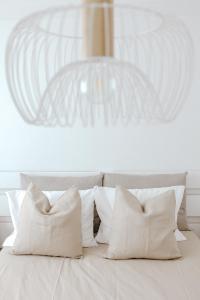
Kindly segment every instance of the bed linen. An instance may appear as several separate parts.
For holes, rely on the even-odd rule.
[[[138,259],[118,261],[108,260],[101,257],[107,247],[105,244],[95,248],[90,248],[84,249],[84,257],[80,259],[72,259],[52,257],[32,256],[17,256],[11,255],[11,248],[8,247],[3,249],[0,254],[0,300],[7,300],[79,300],[166,300],[200,300],[200,239],[192,232],[184,232],[188,240],[178,243],[183,256],[179,259],[170,261],[161,261]]]

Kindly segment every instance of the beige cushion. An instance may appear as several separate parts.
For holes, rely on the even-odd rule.
[[[35,185],[30,184],[24,198],[20,212],[20,216],[17,236],[13,248],[13,254],[29,254],[54,256],[71,257],[80,257],[82,254],[81,239],[81,200],[77,189],[73,188],[68,190],[57,200],[53,206],[51,206],[48,199]]]
[[[103,175],[101,174],[92,175],[88,176],[41,176],[26,174],[21,173],[20,176],[21,185],[21,189],[27,189],[29,185],[31,182],[37,185],[41,190],[50,191],[64,191],[72,186],[75,186],[79,189],[89,189],[94,187],[95,186],[102,186],[102,179]]]
[[[37,185],[41,190],[52,191],[64,191],[72,186],[75,186],[80,189],[89,189],[94,187],[95,186],[102,186],[103,174],[99,174],[84,176],[45,176],[37,175],[25,174],[21,173],[20,176],[21,185],[21,189],[27,189],[27,188],[31,182]],[[94,210],[94,232],[96,233],[98,230],[100,222],[100,220],[95,207]]]
[[[103,186],[111,187],[115,187],[116,185],[120,185],[130,189],[139,188],[149,188],[164,187],[182,185],[186,186],[186,177],[187,173],[171,174],[158,174],[142,175],[134,174],[136,175],[124,174],[110,174],[108,173],[104,175],[103,184]],[[186,195],[185,193],[183,199],[178,215],[178,226],[179,230],[189,230],[188,223],[187,225],[186,204]]]
[[[116,193],[116,199],[113,213],[111,237],[107,255],[108,258],[117,259],[142,258],[155,259],[172,259],[180,257],[181,255],[175,239],[174,232],[176,226],[175,221],[175,198],[174,191],[168,191],[145,202],[142,206],[135,196],[123,188],[117,186]]]

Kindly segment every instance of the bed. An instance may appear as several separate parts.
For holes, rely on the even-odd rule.
[[[84,258],[74,260],[63,258],[57,258],[38,256],[18,256],[12,255],[9,247],[3,249],[0,254],[0,300],[48,300],[52,299],[57,300],[76,300],[81,299],[94,300],[137,300],[141,299],[154,300],[168,299],[173,300],[200,300],[200,239],[192,232],[183,232],[188,239],[179,243],[183,258],[169,261],[139,260],[134,260],[114,261],[101,258],[106,248],[105,244],[92,248],[84,249]]]

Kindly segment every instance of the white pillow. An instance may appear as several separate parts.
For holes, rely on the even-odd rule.
[[[94,208],[94,189],[89,189],[87,190],[79,190],[80,195],[81,199],[81,210],[82,232],[82,247],[89,247],[98,246],[94,238],[93,230]],[[26,191],[24,190],[18,190],[14,191],[10,191],[6,193],[8,200],[11,218],[13,223],[14,231],[4,242],[3,246],[13,246],[16,237],[17,231],[17,225],[19,220],[21,204],[22,204]],[[65,192],[66,191],[43,191],[49,200],[50,204],[54,204]]]
[[[115,201],[115,193],[116,189],[107,187],[95,187],[95,200],[97,211],[101,220],[101,223],[96,237],[96,241],[100,243],[109,243],[110,238],[111,226],[112,214]],[[134,195],[140,202],[141,204],[145,201],[161,194],[165,192],[170,190],[174,190],[176,199],[176,209],[175,213],[176,223],[177,225],[177,220],[178,212],[180,208],[184,193],[185,186],[173,186],[171,187],[154,188],[142,189],[128,189],[128,191]],[[175,232],[176,240],[178,241],[187,240],[183,235],[177,228]]]

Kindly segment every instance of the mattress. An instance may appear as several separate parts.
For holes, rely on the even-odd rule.
[[[80,259],[70,259],[36,256],[19,256],[11,255],[11,248],[4,248],[0,254],[0,300],[80,300],[159,300],[163,299],[174,300],[200,300],[200,239],[192,232],[184,232],[188,240],[179,243],[183,258],[170,261],[142,260],[134,260],[114,261],[101,258],[106,249],[105,245],[84,250],[84,257]]]

